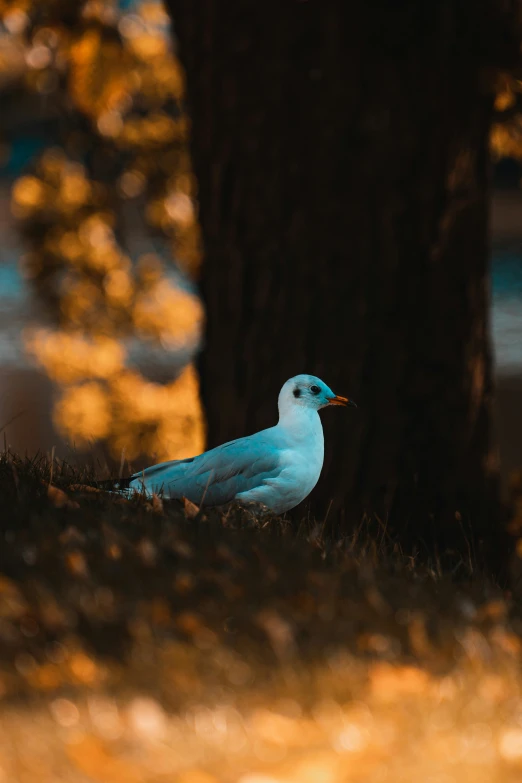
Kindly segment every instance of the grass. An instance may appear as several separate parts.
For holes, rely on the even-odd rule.
[[[375,783],[517,781],[522,776],[521,629],[516,608],[480,573],[456,583],[435,565],[422,568],[399,552],[381,526],[374,535],[366,522],[349,538],[325,537],[323,525],[305,522],[295,531],[284,520],[261,518],[241,508],[204,511],[173,501],[125,499],[97,490],[95,473],[41,457],[29,461],[7,452],[0,456],[0,696],[0,781],[79,781],[165,783]]]

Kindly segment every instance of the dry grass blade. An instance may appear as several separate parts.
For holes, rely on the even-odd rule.
[[[182,500],[185,513],[187,519],[191,520],[196,518],[200,512],[200,507],[184,496]]]

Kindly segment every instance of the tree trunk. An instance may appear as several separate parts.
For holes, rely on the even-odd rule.
[[[506,22],[494,0],[418,0],[351,2],[347,0],[167,0],[187,79],[193,155],[205,248],[202,292],[207,312],[206,342],[200,366],[203,399],[207,414],[209,447],[275,423],[278,389],[287,378],[302,371],[319,375],[338,393],[355,398],[359,411],[328,410],[324,414],[326,452],[323,475],[313,495],[313,512],[341,522],[348,531],[366,512],[380,516],[403,547],[438,554],[463,543],[463,529],[473,526],[472,546],[497,534],[497,465],[490,439],[492,377],[488,317],[488,139],[493,101],[492,69],[515,52],[502,27]]]

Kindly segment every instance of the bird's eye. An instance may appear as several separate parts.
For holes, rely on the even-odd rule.
[[[314,385],[313,384],[310,388],[310,390],[312,393],[312,394],[316,395],[320,393],[320,389],[318,386]]]

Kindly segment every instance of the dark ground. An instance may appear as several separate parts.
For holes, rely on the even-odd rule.
[[[0,459],[1,534],[0,569],[0,781],[159,781],[179,783],[335,783],[339,781],[466,781],[517,781],[522,771],[522,742],[520,657],[522,628],[515,605],[463,560],[459,583],[400,555],[382,531],[371,531],[364,524],[354,537],[325,539],[320,525],[304,524],[296,532],[280,519],[257,521],[250,512],[238,509],[197,513],[195,507],[115,497],[88,487],[94,477],[44,460],[27,462],[6,453]]]

